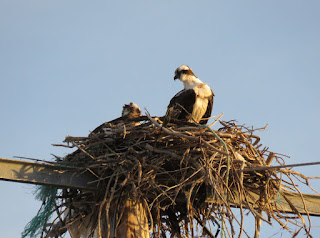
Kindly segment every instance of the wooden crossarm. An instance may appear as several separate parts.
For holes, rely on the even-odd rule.
[[[44,185],[48,185],[66,188],[66,187],[83,189],[94,190],[99,189],[95,180],[97,178],[88,172],[84,173],[80,173],[78,169],[69,167],[47,164],[0,158],[0,180],[4,180],[16,182],[36,184]],[[277,209],[283,212],[292,213],[292,210],[287,202],[284,198],[285,195],[290,202],[294,205],[301,214],[307,214],[304,208],[303,200],[301,199],[301,195],[297,193],[293,193],[285,191],[281,191],[275,198],[277,202]],[[320,195],[303,194],[304,199],[309,215],[316,216],[320,216]],[[253,206],[259,198],[259,194],[251,191],[248,203],[249,201]],[[235,195],[235,199],[228,201],[233,207],[240,207],[239,200]],[[212,199],[214,198],[207,198],[206,202],[217,202]]]
[[[287,198],[302,215],[306,215],[308,210],[309,215],[314,216],[320,216],[320,195],[307,194],[303,193],[304,194],[295,193],[284,191],[280,191],[275,197],[276,205],[276,209],[282,212],[289,213],[294,213],[284,197],[285,195]],[[253,208],[257,209],[258,207],[255,205],[259,199],[259,195],[258,192],[253,191],[249,192],[249,196],[247,196],[248,202]],[[228,203],[233,207],[240,207],[240,199],[236,196],[235,192],[233,200],[229,199]],[[206,202],[215,203],[221,203],[221,201],[217,201],[210,197],[206,199]],[[305,210],[303,200],[306,205],[307,211]],[[244,203],[242,207],[247,207]],[[303,199],[301,197],[302,194]]]
[[[82,173],[77,169],[71,167],[54,165],[42,163],[38,163],[25,161],[15,160],[0,158],[0,180],[4,180],[16,182],[46,185],[61,187],[66,187],[84,189],[93,190],[98,189],[97,184],[92,182],[96,179],[93,175],[88,172]]]

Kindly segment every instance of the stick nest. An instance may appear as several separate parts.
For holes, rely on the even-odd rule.
[[[116,207],[117,213],[121,214],[121,205],[128,198],[143,201],[148,212],[149,227],[152,231],[151,236],[156,237],[165,237],[168,232],[175,237],[193,237],[202,233],[205,237],[214,237],[220,232],[233,237],[236,233],[251,237],[244,228],[244,210],[253,215],[256,221],[256,231],[258,235],[261,220],[270,224],[273,220],[289,231],[288,222],[303,229],[309,234],[310,229],[300,214],[292,207],[294,215],[281,212],[277,208],[275,199],[284,183],[287,190],[298,191],[292,179],[292,175],[305,178],[301,175],[288,169],[274,170],[255,170],[256,167],[269,166],[272,160],[279,165],[283,165],[285,161],[278,155],[271,152],[260,144],[260,138],[254,134],[255,130],[239,125],[234,121],[225,122],[219,121],[221,127],[216,131],[207,126],[177,121],[169,124],[166,128],[162,128],[160,119],[148,115],[137,118],[128,119],[120,118],[100,126],[87,137],[67,137],[65,141],[71,147],[78,147],[76,151],[59,160],[59,164],[74,166],[94,175],[103,189],[96,191],[86,191],[78,189],[63,189],[57,196],[58,214],[54,224],[63,224],[67,227],[74,223],[84,221],[86,217],[90,216],[90,233],[99,228],[102,234],[100,221],[103,217],[113,215],[108,213],[110,207]],[[107,226],[112,233],[115,228],[107,218]],[[238,207],[240,212],[235,215],[232,207]],[[58,232],[53,225],[50,230]],[[252,194],[256,194],[257,198],[253,198]],[[113,216],[119,221],[119,216]],[[285,175],[288,179],[284,180]]]

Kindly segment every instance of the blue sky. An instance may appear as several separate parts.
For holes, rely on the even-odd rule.
[[[319,119],[320,53],[320,1],[278,1],[187,1],[157,1],[151,0],[129,1],[41,1],[37,0],[25,1],[0,1],[0,144],[0,157],[9,158],[21,156],[51,160],[53,154],[62,156],[71,151],[64,149],[52,147],[51,143],[60,143],[67,135],[84,136],[101,123],[119,117],[123,104],[133,101],[142,108],[146,107],[152,115],[162,116],[170,99],[183,85],[173,79],[174,70],[183,63],[189,65],[200,79],[211,86],[216,96],[212,115],[224,113],[223,120],[236,120],[249,126],[262,127],[268,124],[267,131],[259,133],[263,143],[273,151],[289,155],[288,163],[319,161],[318,152]],[[1,237],[19,237],[25,225],[36,213],[40,205],[32,195],[33,186],[0,181],[0,225]],[[298,171],[310,176],[319,176],[319,166],[297,168]],[[270,226],[262,224],[266,232],[261,237],[270,237]],[[314,226],[320,226],[319,218],[313,218]],[[312,185],[319,188],[319,180]],[[319,232],[319,228],[314,228],[314,233]]]

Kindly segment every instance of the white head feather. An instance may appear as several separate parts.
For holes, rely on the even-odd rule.
[[[180,71],[185,70],[191,70],[192,72],[192,69],[186,65],[182,65],[178,68],[176,69]]]
[[[178,79],[183,82],[185,90],[186,89],[191,89],[200,84],[204,84],[203,83],[200,79],[195,76],[191,68],[186,65],[182,65],[176,69],[174,79]]]

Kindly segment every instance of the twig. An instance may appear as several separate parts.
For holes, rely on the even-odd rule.
[[[163,127],[147,113],[146,114],[147,116],[152,123],[163,130],[165,132],[170,135],[178,136],[179,137],[188,139],[194,141],[200,141],[201,139],[201,137],[198,137],[185,135],[181,133],[176,132],[171,129],[170,129]],[[204,144],[209,147],[215,151],[225,155],[227,155],[227,153],[223,151],[217,149],[205,141],[204,140]]]
[[[209,125],[210,128],[214,125],[222,118],[223,114],[222,112],[218,117],[218,119],[217,117],[213,123]]]
[[[320,164],[320,162],[312,162],[308,163],[304,163],[290,164],[286,165],[272,166],[261,166],[253,168],[244,168],[243,170],[239,170],[239,172],[243,172],[258,171],[269,170],[274,169],[278,169],[292,167],[296,167],[307,166],[316,165]]]

